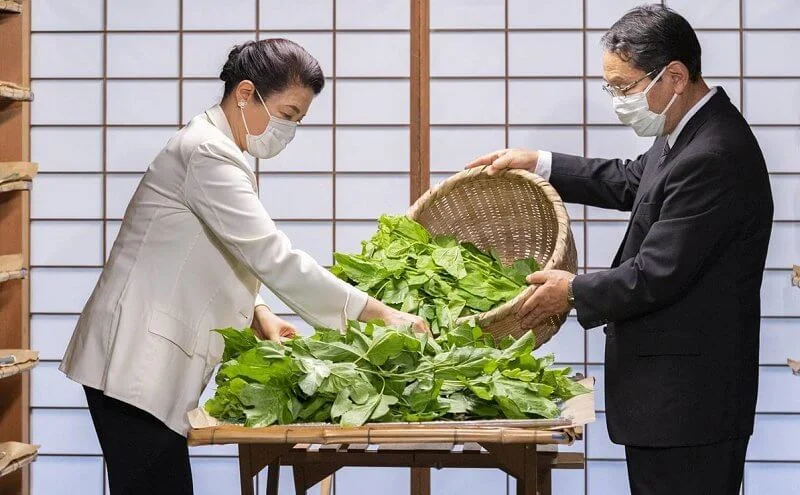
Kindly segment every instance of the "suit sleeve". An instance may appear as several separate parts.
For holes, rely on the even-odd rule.
[[[249,176],[230,155],[229,150],[212,142],[200,145],[189,158],[184,193],[187,204],[232,255],[249,268],[267,287],[306,321],[315,326],[342,328],[344,315],[348,319],[357,319],[367,302],[367,295],[337,278],[302,251],[293,248],[285,234],[279,231],[260,201]]]
[[[575,303],[579,321],[586,329],[613,321],[623,321],[660,309],[674,302],[692,283],[717,247],[729,241],[734,233],[735,221],[735,171],[723,156],[708,153],[687,158],[675,163],[665,183],[665,197],[658,219],[649,229],[637,255],[613,269],[577,276],[573,283]]]
[[[603,208],[630,211],[632,207],[648,155],[649,151],[633,160],[607,159],[589,159],[577,156],[556,153],[552,153],[552,161],[549,181],[556,189],[565,202],[583,204]]]

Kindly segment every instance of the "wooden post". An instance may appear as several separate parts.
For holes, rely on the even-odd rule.
[[[0,80],[30,87],[30,0],[24,0],[21,13],[0,13]],[[0,348],[13,349],[27,348],[29,344],[29,284],[27,278],[0,283]],[[30,195],[28,191],[0,192],[0,255],[13,254],[22,254],[24,267],[29,268],[29,219]],[[0,441],[14,441],[29,442],[29,373],[24,373],[0,380]],[[29,149],[30,102],[0,99],[0,162],[26,162],[30,160]],[[29,493],[29,470],[28,467],[0,478],[0,492],[4,495],[20,495]]]
[[[429,22],[429,0],[412,0],[410,25],[411,35],[410,60],[410,154],[410,198],[412,203],[430,187],[430,94],[429,39],[430,35]]]
[[[411,0],[410,33],[410,108],[410,199],[413,204],[430,186],[430,9],[429,0]],[[417,467],[410,470],[412,495],[430,495],[430,467]]]

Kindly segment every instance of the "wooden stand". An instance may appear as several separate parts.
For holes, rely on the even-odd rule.
[[[29,162],[30,91],[26,88],[30,85],[29,69],[30,63],[30,0],[20,2],[0,1],[0,47],[0,81],[14,83],[0,93],[0,170],[5,162]],[[10,179],[0,185],[0,255],[21,255],[21,266],[0,283],[0,349],[26,349],[29,345],[29,282],[21,271],[29,268],[29,235],[30,181]],[[19,373],[0,379],[0,441],[12,441],[29,442],[29,373]],[[29,490],[29,470],[26,465],[0,478],[0,493],[7,495],[27,494]]]
[[[296,494],[305,494],[310,487],[322,482],[322,495],[329,495],[330,476],[343,467],[411,467],[411,495],[430,495],[430,468],[485,468],[500,469],[517,479],[517,495],[549,495],[551,491],[551,471],[556,468],[581,469],[585,465],[582,453],[558,453],[557,446],[570,444],[582,437],[585,425],[594,421],[594,392],[571,398],[562,405],[563,418],[523,420],[439,421],[425,423],[371,423],[356,427],[342,427],[330,424],[296,424],[251,428],[219,422],[200,409],[189,412],[189,420],[192,426],[188,436],[189,445],[237,444],[239,451],[241,495],[254,495],[253,478],[268,466],[267,495],[278,495],[279,467],[293,466]],[[595,379],[587,378],[580,382],[588,388],[593,389]]]
[[[379,446],[359,445],[314,445],[302,444],[294,446],[267,444],[239,444],[241,495],[254,495],[253,478],[268,466],[267,495],[278,495],[279,466],[293,466],[295,494],[306,494],[309,488],[327,479],[342,467],[411,467],[411,495],[430,495],[430,468],[498,468],[517,479],[517,495],[551,495],[551,469],[581,469],[585,466],[583,453],[560,453],[543,445],[531,444],[519,444],[468,443],[464,444],[383,444]],[[324,487],[321,494],[326,495]]]

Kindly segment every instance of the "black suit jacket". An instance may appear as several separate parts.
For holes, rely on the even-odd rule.
[[[611,440],[625,445],[663,447],[707,444],[752,433],[757,392],[760,313],[760,288],[772,223],[773,205],[767,170],[760,148],[748,125],[721,88],[688,122],[670,152],[661,160],[665,137],[657,138],[649,151],[634,160],[587,159],[554,153],[550,180],[565,201],[632,212],[630,224],[610,270],[576,276],[574,283],[575,306],[580,323],[587,328],[606,324],[605,385],[607,422]]]

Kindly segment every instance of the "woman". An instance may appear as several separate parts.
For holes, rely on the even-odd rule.
[[[336,278],[304,252],[293,250],[287,237],[278,230],[259,200],[255,178],[243,152],[262,159],[274,157],[291,141],[314,96],[323,89],[324,77],[317,61],[301,47],[283,38],[246,43],[233,49],[219,77],[226,83],[222,103],[199,115],[173,137],[149,167],[131,201],[104,271],[80,318],[60,369],[84,387],[92,419],[107,463],[110,487],[115,495],[151,493],[192,494],[192,481],[186,440],[188,411],[194,408],[223,352],[223,340],[210,329],[252,325],[265,338],[278,340],[282,331],[294,332],[292,326],[272,314],[257,294],[262,282],[301,317],[314,326],[342,328],[347,319],[381,319],[390,324],[412,324],[418,332],[427,330],[421,319],[389,308]]]

